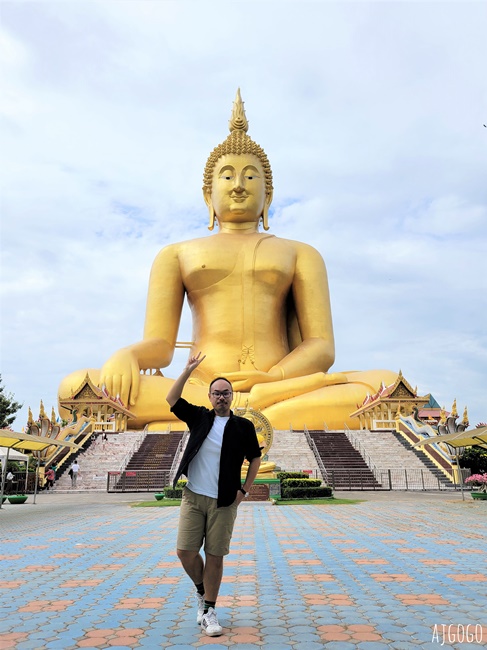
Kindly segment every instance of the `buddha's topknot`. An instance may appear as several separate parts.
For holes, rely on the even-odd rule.
[[[240,90],[238,88],[236,99],[234,103],[231,117],[229,122],[230,134],[225,141],[216,147],[211,153],[207,161],[204,172],[203,187],[204,191],[211,191],[213,174],[215,166],[220,157],[226,154],[254,154],[260,161],[264,170],[266,194],[271,194],[273,189],[272,180],[272,172],[268,158],[263,149],[247,135],[248,124],[240,94]]]

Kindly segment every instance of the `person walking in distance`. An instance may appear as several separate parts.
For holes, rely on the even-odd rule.
[[[72,488],[76,488],[77,484],[77,480],[80,468],[79,464],[78,463],[76,459],[72,464],[70,470]]]
[[[180,513],[177,543],[177,554],[185,571],[195,584],[198,607],[196,620],[208,636],[219,636],[223,633],[215,609],[223,572],[223,557],[228,554],[238,507],[249,491],[259,469],[261,452],[254,426],[249,420],[237,416],[230,410],[233,394],[232,384],[223,377],[216,378],[210,383],[208,396],[212,409],[191,404],[181,397],[185,385],[191,374],[206,357],[200,354],[190,357],[185,368],[168,393],[166,399],[173,413],[188,425],[190,437],[174,480],[174,486],[183,473],[189,481],[183,491]],[[245,481],[241,483],[241,469],[245,457],[250,462]],[[204,543],[205,560],[199,552]]]

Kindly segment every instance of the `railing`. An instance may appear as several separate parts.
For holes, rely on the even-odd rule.
[[[358,451],[364,460],[367,465],[374,475],[377,481],[379,480],[378,475],[378,468],[373,462],[365,447],[362,442],[359,438],[354,431],[350,430],[346,423],[344,427],[344,432],[351,445]]]
[[[173,481],[178,469],[180,461],[186,441],[189,435],[189,431],[187,429],[183,435],[180,441],[176,450],[169,474],[169,484],[172,484]]]
[[[362,468],[339,468],[329,470],[328,475],[330,479],[329,484],[333,489],[353,491],[374,490],[390,491],[394,490],[401,491],[425,491],[429,490],[440,491],[461,490],[461,484],[453,481],[450,486],[442,483],[439,477],[435,476],[427,469],[405,468],[392,469],[388,468],[375,468],[374,475],[378,484],[371,484],[369,471]],[[470,474],[469,469],[461,470],[463,483]],[[463,490],[470,490],[464,484]]]
[[[376,480],[371,479],[370,470],[363,468],[344,468],[342,469],[329,469],[326,473],[325,481],[333,490],[346,491],[437,491],[448,492],[454,490],[471,491],[471,486],[467,484],[462,486],[458,483],[452,483],[450,487],[444,484],[427,470],[419,469],[400,469],[378,468]],[[170,470],[138,470],[134,471],[126,471],[108,472],[107,481],[107,492],[157,492],[171,484]],[[462,469],[462,476],[463,483],[470,474],[470,470]]]
[[[132,457],[139,448],[146,435],[148,430],[148,426],[147,425],[137,437],[133,443],[129,451],[125,455],[122,460],[119,467],[119,471],[123,471]]]
[[[170,484],[169,475],[169,470],[138,470],[130,471],[126,471],[108,472],[107,479],[107,492],[156,492],[161,490]]]
[[[306,426],[304,426],[304,433],[309,446],[313,453],[315,457],[317,463],[322,475],[323,479],[327,485],[330,485],[328,474],[321,457],[319,453],[315,443],[313,439],[310,435],[308,430]]]

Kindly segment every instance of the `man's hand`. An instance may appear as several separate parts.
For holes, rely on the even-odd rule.
[[[113,354],[103,366],[101,370],[99,384],[100,388],[104,384],[109,394],[113,397],[119,396],[124,405],[128,407],[135,405],[138,396],[140,380],[140,368],[136,356],[131,350],[124,348]]]
[[[179,377],[175,380],[173,385],[166,396],[166,400],[172,408],[181,396],[186,382],[195,368],[199,366],[206,357],[206,355],[201,356],[201,351],[196,355],[190,356],[184,369]]]
[[[190,356],[188,360],[184,370],[191,374],[200,364],[206,357],[206,355],[201,356],[201,351],[197,354],[199,355],[191,356]]]
[[[238,489],[237,494],[235,499],[235,503],[236,503],[238,507],[240,504],[245,498],[244,494],[239,490]]]

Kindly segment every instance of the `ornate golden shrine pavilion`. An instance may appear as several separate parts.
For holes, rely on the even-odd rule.
[[[94,385],[87,373],[84,379],[78,388],[72,392],[71,397],[62,399],[59,401],[60,406],[65,408],[78,417],[81,416],[91,417],[93,420],[92,432],[118,432],[126,430],[128,419],[136,417],[133,413],[125,407],[119,399],[111,397],[108,393]]]
[[[397,414],[410,415],[415,408],[419,409],[430,402],[431,395],[417,396],[417,389],[413,389],[404,377],[400,370],[398,376],[394,383],[388,386],[382,385],[376,394],[366,396],[361,406],[349,416],[358,417],[360,422],[360,429],[366,429],[370,430],[395,428],[395,418]]]

